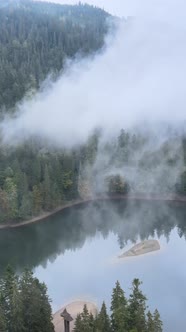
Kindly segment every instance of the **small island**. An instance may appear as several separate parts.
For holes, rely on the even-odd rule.
[[[160,245],[158,241],[156,240],[145,240],[135,245],[129,250],[123,253],[123,254],[117,257],[122,258],[124,258],[133,256],[137,256],[149,253],[155,251],[160,250]]]

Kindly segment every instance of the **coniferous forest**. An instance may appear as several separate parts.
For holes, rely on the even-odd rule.
[[[121,123],[121,130],[106,141],[102,129],[96,127],[85,142],[70,148],[56,146],[44,139],[34,136],[24,140],[17,144],[5,144],[1,130],[1,122],[7,115],[14,117],[18,106],[24,98],[30,100],[43,88],[45,80],[55,83],[64,72],[67,64],[74,60],[91,58],[104,52],[105,42],[109,32],[115,37],[117,19],[102,9],[79,2],[77,5],[62,5],[29,0],[0,0],[0,224],[4,225],[15,224],[41,216],[75,202],[97,198],[110,198],[131,195],[147,195],[176,198],[186,201],[186,138],[183,130],[164,128],[165,136],[161,141],[156,133],[135,128],[128,130],[122,129],[125,124]],[[51,301],[47,293],[47,287],[36,278],[30,270],[26,270],[18,276],[9,266],[0,280],[0,332],[54,332]],[[147,300],[141,289],[141,282],[134,278],[128,297],[117,281],[112,293],[111,304],[107,309],[105,301],[95,317],[87,311],[87,306],[76,318],[74,332],[163,332],[163,325],[157,308],[153,313],[149,311]],[[120,229],[117,236],[121,248],[128,240],[126,233]],[[166,224],[165,233],[170,234],[170,225]],[[179,233],[183,235],[184,226],[178,228]],[[81,226],[77,223],[78,230],[80,235]],[[40,257],[45,256],[40,248]],[[142,234],[146,226],[142,227],[140,223]],[[67,228],[65,235],[72,231]],[[151,234],[155,232],[157,228],[153,228]],[[163,224],[159,217],[159,223]]]
[[[33,274],[30,270],[25,270],[19,277],[9,265],[0,280],[0,331],[17,332],[31,331],[32,332],[54,332],[54,326],[52,320],[52,311],[50,303],[51,301],[47,293],[47,288],[45,284],[40,282]],[[95,317],[89,313],[85,304],[82,314],[78,314],[75,323],[74,332],[163,332],[163,325],[157,308],[152,314],[148,309],[147,304],[147,299],[140,288],[141,282],[137,279],[133,279],[131,291],[128,300],[118,280],[112,292],[110,314],[109,316],[105,303],[103,302],[101,309]]]
[[[130,192],[154,192],[162,194],[186,195],[186,139],[181,136],[173,135],[172,141],[165,142],[155,150],[146,149],[147,137],[137,132],[129,133],[121,130],[115,140],[106,143],[100,147],[101,132],[98,130],[91,134],[87,142],[71,150],[52,148],[45,142],[41,141],[34,137],[17,146],[7,146],[0,142],[0,223],[16,222],[37,216],[46,211],[51,211],[69,201],[90,197],[97,194],[95,183],[102,183],[102,191],[98,190],[98,194],[126,194]],[[28,0],[2,0],[0,4],[0,105],[1,115],[14,112],[16,103],[22,99],[26,94],[34,94],[50,73],[54,81],[62,71],[66,59],[72,59],[79,54],[84,57],[101,50],[104,45],[104,39],[107,33],[109,14],[98,8],[80,3],[74,6],[35,2]],[[104,153],[107,157],[107,164],[103,164],[99,170],[96,165],[96,159],[99,152]],[[184,166],[174,180],[171,171],[179,170],[178,161],[182,158]],[[117,170],[125,165],[126,171],[113,174],[109,171],[109,167],[114,166]],[[147,181],[147,173],[156,177],[155,185]],[[129,169],[136,170],[135,176],[131,176]],[[158,167],[162,163],[164,171],[158,172]],[[139,151],[143,151],[139,161],[138,157]]]
[[[82,313],[78,315],[76,319],[75,324],[74,332],[163,332],[163,325],[161,320],[160,315],[157,309],[152,313],[149,311],[147,311],[147,299],[142,292],[140,288],[141,283],[138,279],[134,279],[132,283],[131,293],[128,300],[125,294],[118,281],[113,289],[111,301],[110,316],[107,312],[107,309],[104,301],[101,308],[101,309],[97,316],[94,318],[91,313],[88,312],[86,305],[85,305]]]
[[[57,76],[62,69],[67,58],[72,58],[78,53],[84,56],[96,51],[103,46],[105,33],[107,32],[108,27],[106,22],[109,14],[100,9],[81,4],[73,6],[52,4],[25,0],[2,0],[0,4],[0,103],[0,107],[13,108],[17,101],[21,100],[30,89],[34,90],[39,88],[41,83],[46,79],[47,75],[51,73]]]
[[[4,0],[0,4],[0,107],[1,113],[14,112],[14,107],[27,93],[37,91],[47,75],[51,74],[54,81],[63,69],[64,62],[68,59],[80,54],[84,56],[91,54],[103,47],[105,35],[108,29],[107,19],[110,15],[100,9],[87,5],[78,4],[74,6],[53,4],[23,0],[8,1]],[[77,188],[80,159],[80,154],[84,160],[87,154],[87,147],[82,147],[81,151],[51,151],[45,143],[39,143],[34,137],[32,141],[26,142],[15,148],[9,148],[0,144],[0,222],[6,221],[21,220],[55,208],[64,202],[79,197]]]

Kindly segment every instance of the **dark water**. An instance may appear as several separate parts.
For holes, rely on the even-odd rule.
[[[9,262],[19,271],[26,267],[32,268],[41,281],[45,281],[48,287],[49,293],[53,301],[54,311],[68,301],[84,298],[95,301],[99,306],[103,298],[109,305],[111,292],[117,279],[127,293],[133,278],[137,277],[143,281],[143,290],[149,300],[150,309],[154,310],[157,306],[161,314],[166,332],[186,331],[186,320],[185,316],[186,298],[186,206],[170,206],[164,203],[136,202],[127,203],[123,201],[105,202],[93,203],[66,210],[40,223],[10,230],[4,230],[0,232],[0,274]],[[138,241],[152,238],[159,239],[161,250],[157,252],[120,261],[117,256]]]

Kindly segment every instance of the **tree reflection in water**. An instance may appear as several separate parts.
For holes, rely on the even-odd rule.
[[[7,264],[11,264],[17,271],[22,271],[24,267],[34,268],[40,265],[46,266],[48,260],[51,262],[55,260],[58,255],[64,254],[66,250],[76,250],[82,248],[87,238],[94,238],[99,232],[105,240],[111,232],[118,236],[118,244],[121,249],[127,244],[129,240],[135,243],[137,239],[144,240],[155,236],[159,237],[163,235],[169,240],[169,236],[172,230],[176,227],[180,237],[186,237],[186,208],[183,204],[173,203],[169,204],[164,202],[151,201],[130,201],[118,200],[116,201],[98,201],[70,208],[53,216],[42,222],[25,226],[19,228],[0,231],[0,272],[1,274]]]

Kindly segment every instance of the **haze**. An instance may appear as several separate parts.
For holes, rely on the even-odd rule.
[[[133,2],[135,17],[123,21],[119,24],[116,36],[106,37],[106,46],[104,51],[89,59],[82,59],[69,64],[58,82],[38,93],[32,101],[25,100],[18,106],[17,117],[13,119],[6,118],[1,125],[5,142],[19,141],[32,135],[41,136],[58,145],[72,146],[77,143],[83,142],[96,127],[103,128],[107,133],[112,134],[122,128],[131,128],[137,125],[145,128],[150,125],[154,128],[163,122],[173,126],[183,125],[185,121],[186,87],[186,4],[181,0],[159,1],[146,1],[140,2],[141,8]],[[120,5],[123,12],[128,2],[114,1],[117,5],[113,6],[113,2],[109,1],[115,9]]]

